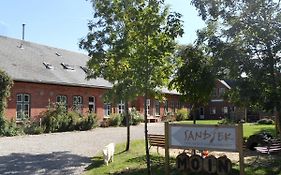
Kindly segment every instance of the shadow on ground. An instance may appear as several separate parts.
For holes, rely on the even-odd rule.
[[[61,175],[81,174],[83,171],[85,166],[89,165],[91,162],[90,158],[86,157],[78,156],[79,155],[70,154],[67,152],[54,152],[49,154],[29,154],[15,153],[5,156],[0,156],[0,174],[3,175],[7,174],[22,175],[39,175],[43,174]]]

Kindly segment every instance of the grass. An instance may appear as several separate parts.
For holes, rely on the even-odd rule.
[[[143,140],[138,140],[136,141],[132,141],[131,148],[129,152],[124,152],[125,144],[119,144],[116,146],[116,150],[114,158],[114,162],[111,163],[107,166],[103,164],[102,156],[97,156],[92,159],[92,163],[87,169],[85,175],[110,175],[108,174],[117,175],[121,174],[126,175],[142,175],[147,174],[145,159],[145,155],[144,142]],[[245,169],[246,175],[253,175],[251,174],[260,175],[281,175],[281,169],[280,165],[281,157],[280,156],[276,157],[273,157],[272,161],[270,166],[255,166],[255,167],[247,165]],[[164,157],[156,153],[152,153],[151,157],[152,165],[151,163],[152,169],[152,173],[155,175],[159,175],[164,174]],[[175,168],[175,158],[171,158],[170,163],[171,161],[171,174],[175,175],[180,174]],[[233,172],[229,175],[234,175],[239,174],[238,168],[239,169],[238,165],[233,164]],[[205,173],[188,173],[191,175],[202,175]],[[269,162],[268,157],[263,158],[263,162]]]
[[[245,123],[244,125],[243,123],[243,136],[248,138],[250,135],[261,132],[268,132],[272,134],[274,136],[276,135],[275,130],[275,125],[271,124],[270,125],[262,124],[249,123]],[[196,124],[208,124],[212,125],[219,124],[217,123],[221,120],[198,120],[197,119]],[[190,120],[181,122],[179,123],[188,124],[193,124],[193,121]]]
[[[114,162],[108,164],[108,166],[104,165],[102,155],[93,157],[91,165],[87,169],[84,175],[106,175],[111,174],[116,175],[120,174],[129,175],[140,175],[147,174],[145,157],[144,140],[131,141],[131,147],[129,152],[124,152],[125,144],[118,144],[115,151]],[[270,166],[252,166],[246,165],[245,172],[246,175],[250,175],[254,174],[259,175],[269,175],[273,174],[277,175],[281,175],[281,168],[280,164],[281,160],[281,155],[272,157],[274,158],[269,160],[269,156],[263,158],[262,162],[270,163]],[[266,131],[270,132],[274,134],[275,132],[274,125],[259,125],[247,123],[243,125],[244,137],[247,137],[257,132]],[[164,157],[156,153],[152,153],[151,156],[152,165],[152,170],[153,174],[164,174]],[[198,120],[197,123],[200,124],[217,124],[218,120]],[[170,158],[172,174],[180,174],[175,168],[175,158]],[[239,174],[238,165],[233,165],[233,172],[230,174]],[[192,123],[192,121],[186,121],[183,123]],[[192,175],[201,175],[197,173]]]

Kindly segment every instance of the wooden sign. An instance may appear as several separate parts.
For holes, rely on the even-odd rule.
[[[243,133],[242,124],[236,125],[206,125],[174,124],[170,124],[167,122],[165,122],[165,175],[169,175],[170,168],[169,167],[169,148],[188,149],[193,149],[206,150],[239,152],[239,159],[240,175],[244,175],[244,167],[243,144]],[[194,155],[189,157],[184,153],[177,156],[177,162],[176,166],[180,171],[184,171],[187,169],[193,172],[198,172],[203,170],[208,173],[216,173],[220,175],[228,174],[232,169],[231,165],[231,161],[225,156],[218,158],[218,159],[213,156],[207,156],[205,159],[198,155]]]
[[[237,140],[236,130],[235,126],[210,125],[209,125],[180,125],[174,124],[170,126],[170,143],[169,148],[190,148],[204,150],[206,149],[211,150],[220,150],[237,151],[238,149],[236,140]]]
[[[232,169],[232,164],[230,160],[225,156],[219,157],[218,159],[214,156],[208,156],[204,158],[198,155],[193,155],[189,157],[186,153],[180,153],[176,158],[176,165],[177,169],[183,172],[183,171],[190,172],[206,172],[210,174],[216,173],[219,175],[226,175],[230,173]]]

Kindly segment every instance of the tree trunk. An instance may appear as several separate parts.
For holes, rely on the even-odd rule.
[[[148,129],[147,125],[148,121],[147,116],[148,118],[147,113],[147,93],[145,93],[144,104],[144,108],[145,108],[144,112],[145,124],[145,129],[144,127],[145,131],[144,130],[145,134],[145,145],[146,155],[147,171],[148,175],[152,175],[151,170],[150,160],[150,156],[148,142]]]
[[[126,147],[125,151],[129,151],[130,147],[130,129],[131,117],[129,113],[128,105],[128,101],[125,101],[125,116],[126,120],[127,132],[127,140]]]

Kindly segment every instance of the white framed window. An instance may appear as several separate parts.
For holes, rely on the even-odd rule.
[[[104,116],[108,117],[111,113],[111,104],[109,103],[104,103]]]
[[[182,107],[182,105],[180,101],[178,101],[177,104],[177,109],[181,109]]]
[[[73,96],[73,110],[78,111],[76,112],[82,113],[83,105],[83,100],[82,96]]]
[[[56,102],[59,103],[65,103],[63,104],[67,105],[67,96],[63,95],[58,95],[56,98]]]
[[[156,99],[154,103],[155,107],[155,114],[156,116],[160,116],[160,102],[157,100]]]
[[[95,97],[94,96],[90,96],[88,99],[89,103],[88,104],[89,112],[91,113],[95,113],[96,111],[96,104]]]
[[[222,108],[223,115],[224,114],[228,114],[228,106],[227,108],[226,106]]]
[[[16,109],[16,120],[21,120],[27,118],[31,117],[30,116],[30,95],[28,94],[17,94]]]
[[[218,89],[217,88],[213,88],[212,92],[212,96],[215,97],[217,97],[217,93]]]
[[[125,109],[125,103],[121,100],[119,104],[117,106],[118,113],[120,114],[124,113]]]
[[[210,107],[210,114],[216,114],[216,107]]]

